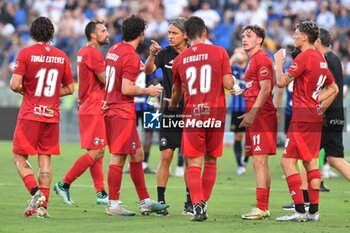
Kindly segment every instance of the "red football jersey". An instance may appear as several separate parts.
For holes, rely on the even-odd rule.
[[[108,108],[106,111],[106,115],[117,115],[122,118],[129,119],[136,119],[136,113],[134,101],[134,97],[127,96],[123,95],[121,89],[122,83],[122,79],[125,78],[135,83],[136,80],[140,71],[140,59],[132,46],[126,43],[121,42],[114,45],[110,48],[107,54],[106,59],[106,90],[104,99]]]
[[[105,85],[99,81],[96,75],[105,71],[105,64],[103,56],[99,51],[99,50],[90,46],[85,46],[79,50],[77,57],[78,72],[78,81],[79,85],[78,94],[79,114],[90,115],[97,115],[102,114],[102,103],[104,95],[104,89]]]
[[[62,84],[67,85],[74,82],[68,58],[64,52],[48,44],[35,44],[28,47],[21,49],[17,57],[14,73],[23,76],[23,99],[18,118],[43,122],[59,122],[60,112],[59,114],[60,94],[60,89]]]
[[[203,115],[207,110],[210,115],[219,117],[225,119],[225,114],[215,114],[215,110],[226,110],[226,104],[223,83],[223,76],[226,74],[231,74],[232,72],[227,53],[222,47],[206,44],[198,44],[192,46],[184,51],[178,56],[175,59],[173,63],[173,71],[174,85],[179,86],[182,82],[185,102],[185,114],[194,115],[198,114]]]
[[[259,82],[263,80],[270,80],[271,84],[271,89],[273,91],[274,83],[274,76],[272,63],[271,59],[266,52],[262,50],[258,50],[251,58],[246,69],[244,80],[246,85],[246,89],[244,93],[244,97],[246,101],[247,111],[251,108],[255,102],[261,88]],[[259,110],[266,111],[264,110],[271,111],[276,111],[273,102],[273,97],[272,92],[270,94],[263,105]]]
[[[290,67],[287,71],[289,73],[295,78],[294,82],[292,102],[293,112],[291,122],[323,122],[323,116],[318,113],[319,102],[317,98],[323,87],[335,82],[332,75],[328,68],[327,63],[324,57],[320,52],[313,49],[308,49],[298,55]]]

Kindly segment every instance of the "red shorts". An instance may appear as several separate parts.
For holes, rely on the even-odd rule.
[[[105,124],[104,119],[102,115],[78,115],[80,134],[81,148],[86,149],[102,149],[105,145],[106,141]]]
[[[300,159],[301,160],[310,161],[314,158],[318,158],[319,154],[320,147],[322,126],[322,121],[321,123],[301,122],[291,122],[287,133],[285,145],[283,155],[283,157],[288,158]]]
[[[107,142],[109,149],[110,153],[115,154],[128,154],[132,155],[136,154],[136,150],[141,147],[139,136],[136,127],[136,119],[129,120],[131,119],[124,119],[117,116],[105,116]]]
[[[43,154],[52,155],[50,154],[58,155],[60,154],[59,137],[59,123],[48,123],[36,121],[22,119],[18,119],[17,122],[14,134],[13,143],[13,152],[18,154],[31,155]]]
[[[206,153],[211,155],[215,157],[222,157],[223,140],[224,134],[224,129],[207,129],[203,128],[194,130],[195,129],[186,129],[186,127],[183,131],[182,137],[181,150],[183,155],[187,157],[199,157],[205,155]]]
[[[269,114],[260,114],[255,118],[254,122],[251,127],[246,127],[246,133],[245,148],[246,156],[258,155],[261,154],[274,155],[276,154],[277,130],[277,117],[275,113]]]

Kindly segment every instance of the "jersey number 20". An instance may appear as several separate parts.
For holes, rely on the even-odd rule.
[[[200,83],[200,92],[203,93],[207,93],[209,92],[211,87],[211,83],[212,69],[210,65],[206,64],[200,67],[200,75],[199,79]],[[192,66],[193,67],[189,67],[186,71],[186,78],[188,81],[189,96],[190,95],[196,95],[197,93],[197,88],[194,87],[194,84],[197,78],[197,68]]]

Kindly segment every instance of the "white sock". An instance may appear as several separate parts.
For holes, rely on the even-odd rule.
[[[146,204],[150,202],[150,198],[146,198],[140,201],[141,206],[142,204]]]
[[[119,200],[109,200],[108,203],[108,207],[112,209],[118,208],[119,206],[119,202],[120,204]]]

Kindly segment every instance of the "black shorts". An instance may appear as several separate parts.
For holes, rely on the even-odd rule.
[[[246,112],[231,112],[231,123],[230,130],[233,132],[245,132],[245,127],[243,127],[239,128],[239,126],[242,121],[242,119],[240,119],[236,118],[244,114]]]
[[[162,123],[161,126],[159,136],[159,147],[160,151],[167,149],[171,149],[175,150],[176,148],[180,148],[181,146],[182,135],[183,129],[179,127],[170,127],[164,128]],[[161,117],[161,122],[165,121],[167,126],[171,125],[169,123],[170,121],[176,124],[177,125],[176,121],[177,122],[182,121],[182,117],[181,113],[169,111],[169,110],[165,112],[164,112]]]
[[[325,126],[324,125],[322,129],[321,142],[321,149],[323,148],[325,152],[326,157],[330,156],[340,158],[344,158],[343,134],[342,130],[338,128],[334,128]]]

